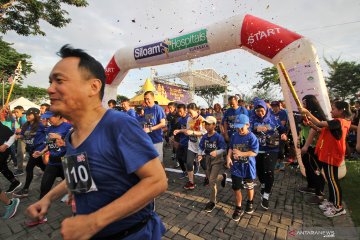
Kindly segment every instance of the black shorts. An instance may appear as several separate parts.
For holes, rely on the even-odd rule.
[[[253,189],[255,185],[254,183],[254,179],[244,179],[244,178],[233,175],[231,175],[232,181],[232,189],[235,191],[242,189],[245,189],[249,190]]]

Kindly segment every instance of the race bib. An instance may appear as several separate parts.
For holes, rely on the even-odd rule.
[[[88,159],[86,152],[82,152],[77,154],[68,156],[64,158],[62,162],[64,173],[69,190],[74,193],[85,193],[98,190],[92,178],[89,166]]]

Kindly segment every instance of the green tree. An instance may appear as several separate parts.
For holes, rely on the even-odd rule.
[[[19,61],[22,61],[22,66],[21,77],[26,77],[29,73],[34,72],[33,68],[32,67],[32,63],[28,60],[32,57],[26,54],[20,53],[19,53],[11,46],[13,45],[2,40],[1,36],[0,38],[0,79],[7,81],[10,75],[13,75]],[[23,79],[19,79],[17,83],[21,85]]]
[[[212,107],[214,102],[214,99],[221,94],[225,93],[227,91],[228,85],[224,86],[210,86],[212,87],[201,88],[195,89],[195,94],[204,99],[207,103],[209,107]],[[227,75],[222,76],[222,78],[227,83],[229,83]]]
[[[10,100],[11,101],[20,97],[24,97],[38,104],[42,103],[45,99],[48,99],[47,89],[43,88],[35,87],[31,86],[23,87],[18,85],[14,85],[14,87]],[[10,87],[8,84],[4,86],[5,88],[5,92],[4,99],[6,102],[7,95],[9,91]],[[1,100],[2,98],[2,90],[0,94],[1,96]],[[0,84],[0,88],[2,89],[2,84]]]
[[[352,62],[342,61],[338,58],[334,60],[329,60],[325,59],[326,63],[330,69],[329,73],[329,77],[326,78],[326,83],[330,93],[330,96],[344,100],[354,99],[356,94],[360,92],[360,64],[353,61]]]
[[[253,89],[256,89],[266,91],[273,86],[276,85],[280,86],[280,80],[278,72],[276,67],[274,65],[273,67],[269,67],[265,68],[260,72],[257,72],[257,74],[261,79],[258,83],[253,86]]]
[[[12,30],[16,32],[17,34],[26,36],[31,35],[45,35],[45,33],[41,30],[39,22],[44,21],[57,28],[61,28],[67,25],[72,20],[66,16],[68,16],[68,12],[62,9],[62,4],[72,5],[78,7],[84,7],[88,5],[87,0],[41,0],[43,1],[35,0],[16,0],[18,1],[10,0],[0,0],[0,32],[4,34],[8,31]]]
[[[120,103],[123,99],[130,99],[128,97],[121,95],[117,95],[116,101],[118,102],[116,103]]]

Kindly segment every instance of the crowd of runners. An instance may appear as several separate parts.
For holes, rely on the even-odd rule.
[[[130,106],[129,99],[124,99],[118,104],[114,99],[108,102],[109,111],[101,106],[105,82],[105,74],[102,65],[82,50],[64,46],[60,51],[61,60],[57,63],[50,74],[50,86],[48,90],[51,105],[43,104],[40,109],[32,108],[26,110],[21,106],[16,106],[12,112],[6,105],[1,109],[0,140],[0,171],[10,184],[6,191],[1,191],[0,198],[6,209],[4,218],[11,218],[15,214],[21,198],[29,197],[35,166],[43,171],[41,183],[39,201],[28,207],[27,213],[31,219],[26,225],[32,226],[47,222],[46,213],[52,201],[65,195],[73,207],[74,217],[64,220],[61,231],[65,239],[91,238],[96,239],[120,239],[131,235],[133,239],[159,239],[165,229],[160,219],[154,211],[154,198],[166,190],[167,185],[163,155],[164,143],[173,147],[173,167],[181,168],[180,179],[187,179],[184,190],[196,191],[196,184],[200,184],[196,174],[201,166],[206,176],[201,183],[209,188],[209,200],[204,209],[210,213],[216,206],[217,185],[225,186],[227,177],[231,177],[232,189],[234,193],[235,203],[232,219],[238,222],[244,213],[250,214],[254,213],[253,202],[255,194],[261,194],[261,208],[268,210],[276,171],[284,171],[286,163],[297,167],[294,147],[300,146],[308,184],[297,189],[312,196],[306,201],[310,204],[317,204],[327,218],[347,214],[342,205],[342,192],[338,176],[338,168],[347,156],[352,157],[360,147],[358,129],[360,110],[359,101],[352,107],[347,102],[336,100],[332,102],[331,120],[327,118],[314,95],[303,96],[303,106],[295,116],[299,138],[295,139],[291,136],[288,113],[283,101],[270,101],[254,98],[250,103],[231,95],[226,106],[216,104],[209,108],[200,108],[194,103],[185,104],[172,102],[165,106],[160,106],[156,103],[154,93],[150,91],[144,93],[144,103],[140,106]],[[25,183],[20,182],[16,177],[26,173]],[[55,180],[59,177],[65,180],[53,187]],[[255,193],[256,180],[260,182],[259,193]],[[323,195],[326,182],[328,186],[328,196]],[[242,190],[246,192],[246,201],[243,205]],[[14,164],[14,173],[9,169],[8,164]],[[23,168],[26,155],[27,161],[25,172]]]

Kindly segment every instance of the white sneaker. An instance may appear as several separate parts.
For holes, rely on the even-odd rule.
[[[324,201],[319,205],[319,207],[322,211],[326,211],[330,208],[333,207],[333,204],[326,199],[322,200]]]
[[[346,214],[346,210],[343,208],[337,208],[334,206],[330,208],[324,212],[324,215],[327,217],[332,217],[339,216],[345,214]]]

